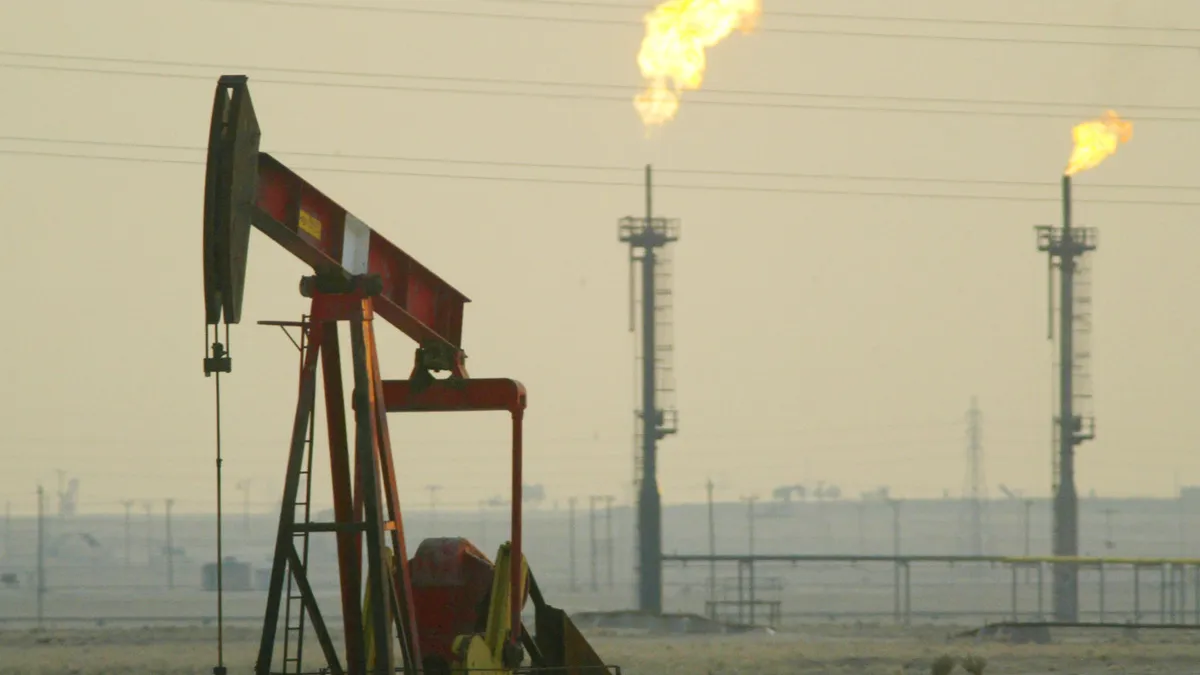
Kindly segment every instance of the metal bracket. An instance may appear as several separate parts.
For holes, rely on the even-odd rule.
[[[221,342],[215,342],[212,346],[212,356],[206,356],[204,360],[204,374],[207,377],[214,373],[231,373],[231,359],[227,354]]]
[[[300,281],[300,293],[303,297],[312,298],[317,294],[330,295],[339,295],[359,293],[366,297],[374,297],[380,295],[383,290],[383,283],[379,274],[362,274],[348,277],[337,275],[312,275],[302,277]]]
[[[414,366],[410,378],[413,393],[420,393],[439,381],[443,382],[447,387],[461,391],[466,386],[465,354],[462,350],[451,347],[443,343],[430,341],[425,343],[415,351]],[[433,376],[433,372],[446,372],[450,372],[450,376],[442,381]]]

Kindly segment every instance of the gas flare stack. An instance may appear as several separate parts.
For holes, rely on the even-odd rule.
[[[630,330],[635,329],[635,306],[640,305],[641,333],[637,359],[641,368],[639,379],[642,407],[635,412],[635,446],[634,491],[637,506],[637,533],[638,609],[652,615],[661,615],[663,595],[662,574],[662,528],[661,499],[657,478],[658,441],[678,431],[678,413],[674,406],[672,291],[671,244],[679,240],[680,220],[653,216],[652,193],[652,168],[646,165],[645,217],[628,216],[619,220],[619,240],[629,245],[630,277]],[[640,304],[635,298],[634,262],[641,264]]]
[[[1054,417],[1053,534],[1053,555],[1057,557],[1078,557],[1078,501],[1075,480],[1075,447],[1095,437],[1090,368],[1091,299],[1090,278],[1090,254],[1097,249],[1097,229],[1072,225],[1072,178],[1074,174],[1097,166],[1131,136],[1132,126],[1109,110],[1103,118],[1079,124],[1073,129],[1074,149],[1062,179],[1062,227],[1036,226],[1038,250],[1048,254],[1048,337],[1053,340],[1055,323],[1053,269],[1059,269],[1057,413]],[[1054,563],[1053,576],[1054,615],[1058,621],[1073,622],[1078,621],[1078,571],[1074,563]]]

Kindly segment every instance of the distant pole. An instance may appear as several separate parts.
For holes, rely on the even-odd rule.
[[[1028,558],[1031,554],[1031,541],[1030,537],[1031,529],[1031,510],[1033,503],[1033,499],[1027,499],[1023,501],[1024,507],[1024,555]]]
[[[61,469],[56,469],[56,473],[58,477],[58,489],[57,493],[58,499],[58,505],[57,514],[60,519],[65,517],[65,506],[66,500],[65,481],[66,471]]]
[[[430,494],[430,526],[431,530],[434,530],[437,519],[437,506],[436,493],[441,489],[441,485],[427,485],[426,489]]]
[[[169,589],[174,589],[173,576],[173,546],[171,522],[171,517],[172,507],[175,500],[169,498],[165,500],[166,546],[167,568],[167,585]]]
[[[865,534],[865,509],[866,505],[865,498],[860,497],[860,501],[856,505],[857,517],[858,546],[860,555],[866,553]]]
[[[486,501],[481,500],[478,502],[479,514],[480,536],[479,542],[481,547],[486,545],[487,529],[486,508]]]
[[[1112,508],[1105,508],[1103,512],[1105,516],[1105,537],[1104,546],[1107,551],[1115,548],[1115,543],[1113,539],[1112,522],[1112,516],[1116,511]]]
[[[972,397],[970,408],[967,415],[968,428],[967,489],[970,502],[970,554],[978,556],[984,555],[984,500],[986,499],[982,442],[982,416],[976,397]]]
[[[236,486],[238,490],[242,491],[243,495],[243,527],[246,532],[250,532],[250,520],[249,516],[250,502],[250,495],[251,479],[246,479],[238,482]]]
[[[571,496],[568,500],[569,508],[569,565],[570,563],[569,579],[571,593],[577,591],[576,566],[576,520],[575,515],[577,498]]]
[[[589,496],[589,509],[590,563],[590,576],[591,580],[590,587],[593,592],[598,591],[597,572],[597,552],[596,529],[596,511],[595,507],[596,503],[600,498],[596,496]]]
[[[889,498],[888,500],[893,512],[893,555],[895,559],[893,569],[894,613],[895,620],[899,621],[901,617],[901,563],[899,559],[901,552],[901,529],[900,510],[901,500]]]
[[[748,533],[748,552],[750,556],[754,556],[755,534],[755,503],[759,497],[753,495],[748,497],[744,497],[743,501],[747,503]]]
[[[1177,497],[1179,509],[1178,528],[1179,549],[1178,554],[1181,557],[1186,557],[1186,508],[1181,491]]]
[[[125,510],[124,531],[124,544],[125,566],[128,568],[131,564],[131,509],[134,503],[133,500],[122,500],[122,504]]]
[[[153,565],[152,526],[152,502],[147,500],[142,503],[146,514],[146,533],[145,531],[147,558],[148,565]]]
[[[5,518],[4,556],[11,557],[12,553],[12,534],[11,511],[11,501],[6,501]]]
[[[1026,499],[1022,502],[1024,507],[1023,516],[1024,544],[1024,556],[1027,558],[1031,556],[1031,510],[1033,503],[1033,499]],[[1027,585],[1031,580],[1031,571],[1029,567],[1025,568],[1025,579]]]
[[[716,556],[714,505],[713,496],[714,484],[710,478],[706,484],[708,515],[708,526],[709,556]],[[716,606],[716,565],[715,560],[710,560],[709,569],[709,599],[712,604],[710,605],[712,614],[715,618]]]
[[[607,585],[609,589],[614,589],[614,568],[613,564],[614,550],[614,544],[612,522],[612,505],[615,498],[611,496],[604,497],[605,505],[605,529],[606,527],[605,542]]]
[[[44,488],[39,484],[37,488],[38,507],[37,512],[37,591],[37,625],[40,630],[43,624],[44,608],[44,596],[46,591],[44,557]]]
[[[893,514],[893,555],[898,558],[901,554],[901,527],[900,508],[903,500],[895,499],[891,499],[889,502],[892,508]]]
[[[759,497],[752,495],[743,499],[747,504],[748,532],[748,554],[747,567],[749,575],[748,582],[749,604],[749,623],[754,624],[756,588],[755,566],[753,561],[755,541],[755,503]]]
[[[1174,484],[1175,498],[1177,503],[1178,529],[1177,535],[1178,543],[1178,554],[1181,558],[1185,556],[1185,510],[1182,491],[1180,487],[1178,470],[1175,471],[1174,478]]]

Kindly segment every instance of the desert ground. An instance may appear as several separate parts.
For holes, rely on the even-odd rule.
[[[1200,640],[1194,633],[1144,633],[1134,636],[1119,632],[1055,634],[1052,644],[1018,644],[949,637],[957,631],[945,627],[912,629],[864,626],[832,626],[764,635],[682,637],[589,635],[599,654],[629,675],[673,674],[704,675],[879,674],[928,673],[937,657],[978,655],[986,659],[985,673],[1035,675],[1098,675],[1102,674],[1181,675],[1200,672]],[[208,675],[217,657],[214,628],[154,628],[132,627],[68,630],[7,629],[0,633],[0,675]],[[245,627],[226,630],[226,663],[231,674],[251,673],[258,632]],[[966,673],[959,664],[953,672]]]

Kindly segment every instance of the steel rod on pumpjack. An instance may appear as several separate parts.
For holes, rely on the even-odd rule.
[[[521,601],[524,595],[523,589],[522,516],[523,487],[522,483],[523,443],[523,410],[515,409],[511,412],[512,418],[512,516],[511,534],[512,540],[510,604],[511,632],[509,639],[514,646],[519,644],[521,630]]]

